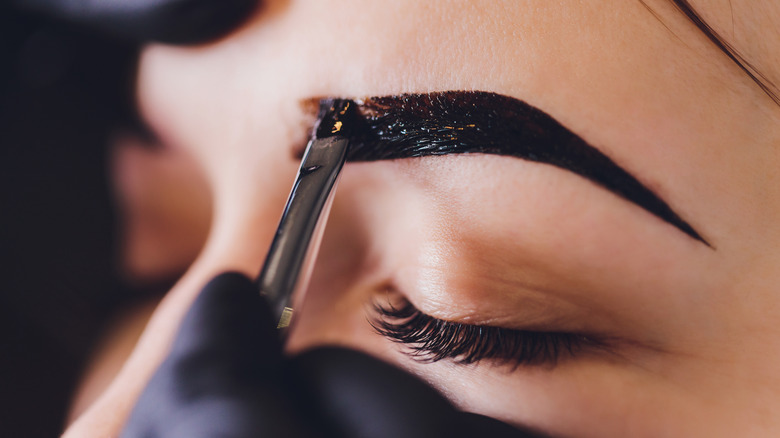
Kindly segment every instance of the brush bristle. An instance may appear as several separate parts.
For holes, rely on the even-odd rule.
[[[325,99],[320,102],[320,109],[318,117],[319,121],[317,128],[315,130],[315,137],[320,139],[338,135],[338,136],[349,137],[354,129],[355,124],[359,122],[359,117],[356,111],[356,105],[354,101],[347,99]]]

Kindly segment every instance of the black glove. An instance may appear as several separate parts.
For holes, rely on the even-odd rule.
[[[7,4],[20,9],[33,11],[88,27],[95,28],[107,33],[141,42],[153,41],[176,44],[191,44],[205,42],[222,36],[242,23],[257,6],[259,0],[0,0],[0,5]]]
[[[249,279],[241,274],[230,273],[217,276],[204,289],[183,321],[170,353],[151,380],[138,401],[122,434],[122,438],[279,437],[422,437],[537,437],[485,416],[460,412],[437,392],[415,377],[365,354],[342,348],[318,348],[291,358],[284,356],[269,308]]]

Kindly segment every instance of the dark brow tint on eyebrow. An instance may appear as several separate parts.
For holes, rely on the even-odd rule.
[[[405,94],[355,100],[360,117],[352,135],[347,161],[371,161],[463,153],[497,154],[547,164],[571,171],[636,204],[697,240],[709,246],[708,242],[661,199],[608,157],[540,110],[520,100],[490,92],[470,91],[448,91],[423,94]],[[321,101],[321,112],[330,107],[330,100]]]

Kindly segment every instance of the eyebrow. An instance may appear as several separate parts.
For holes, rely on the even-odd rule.
[[[572,172],[639,206],[693,238],[711,247],[708,242],[661,199],[608,157],[542,111],[518,99],[490,92],[474,91],[446,91],[441,92],[374,97],[354,100],[359,117],[350,135],[350,148],[347,154],[347,161],[372,161],[454,154],[478,153],[516,157],[524,160],[552,165]],[[320,103],[320,117],[331,106],[333,99],[322,99]]]

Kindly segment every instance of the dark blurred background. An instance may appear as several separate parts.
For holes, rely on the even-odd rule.
[[[115,221],[107,176],[108,138],[115,128],[133,118],[130,108],[136,47],[100,37],[37,17],[20,14],[0,7],[0,262],[0,437],[54,437],[61,433],[68,401],[82,366],[103,326],[121,307],[133,299],[134,292],[121,283],[115,264]]]

